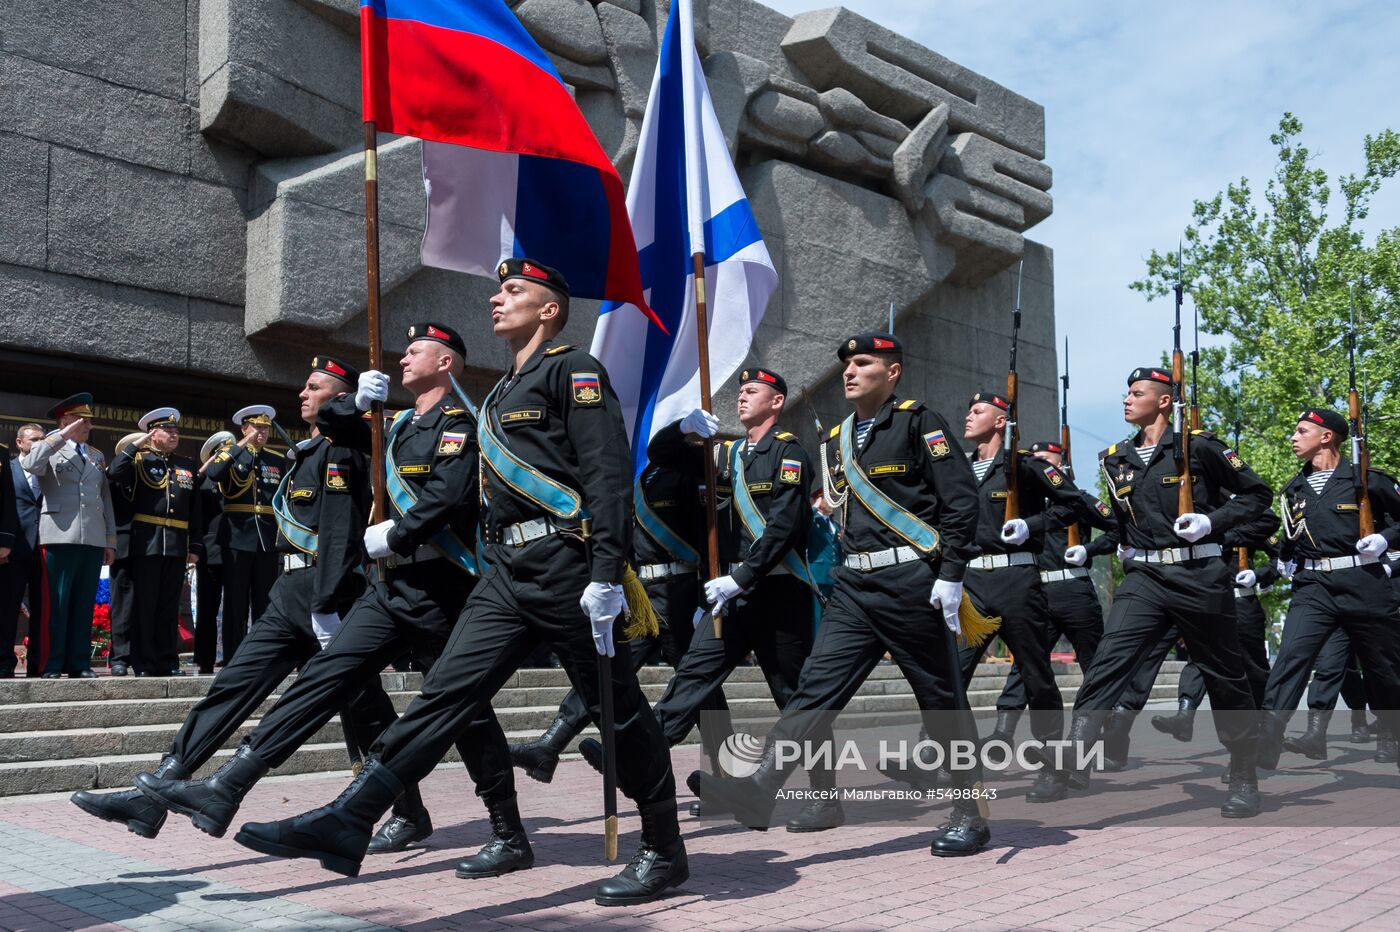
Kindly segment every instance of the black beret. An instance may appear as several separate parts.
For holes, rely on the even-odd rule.
[[[570,296],[568,281],[558,270],[526,258],[511,258],[502,261],[498,268],[498,277],[502,283],[511,279],[521,279],[542,284],[564,297]]]
[[[1063,447],[1059,442],[1051,441],[1037,441],[1029,447],[1031,453],[1046,452],[1063,455],[1064,451]]]
[[[93,397],[91,393],[82,392],[73,395],[53,405],[47,412],[47,417],[56,420],[69,413],[73,414],[79,417],[91,418],[94,414],[91,408]]]
[[[411,325],[407,331],[407,337],[410,343],[422,340],[428,340],[440,343],[455,351],[465,359],[465,345],[461,337],[454,329],[441,324],[428,322]]]
[[[775,391],[786,396],[788,392],[788,387],[786,381],[780,374],[764,368],[743,369],[740,376],[740,385],[752,382],[767,385],[775,389]]]
[[[986,403],[994,406],[1004,411],[1009,411],[1010,406],[1010,402],[1004,395],[994,392],[978,392],[972,396],[969,402],[969,407],[979,403]]]
[[[1136,382],[1146,380],[1153,381],[1170,386],[1173,382],[1172,371],[1159,367],[1138,367],[1127,377],[1127,385],[1130,386]]]
[[[1319,425],[1335,434],[1340,441],[1347,438],[1349,433],[1348,422],[1344,416],[1333,410],[1321,408],[1309,408],[1301,412],[1298,418],[1299,422],[1306,421]]]
[[[321,372],[343,381],[350,386],[356,386],[360,372],[340,359],[328,356],[315,356],[311,361],[310,367],[312,372]]]
[[[851,355],[858,353],[883,355],[902,352],[902,345],[892,334],[880,332],[866,332],[851,337],[841,344],[837,351],[838,358],[843,362]]]

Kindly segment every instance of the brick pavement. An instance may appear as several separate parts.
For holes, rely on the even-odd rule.
[[[422,789],[440,827],[424,849],[369,859],[359,879],[340,879],[313,864],[264,858],[227,839],[210,839],[176,816],[153,842],[84,816],[62,797],[28,797],[0,802],[0,929],[402,929],[557,929],[604,924],[632,928],[750,930],[760,927],[797,928],[1147,929],[1395,928],[1400,918],[1400,829],[1240,825],[1207,820],[1200,826],[1167,827],[1138,825],[1066,830],[1020,825],[996,828],[993,848],[973,858],[941,860],[927,856],[928,825],[854,826],[816,835],[746,832],[727,823],[683,819],[693,877],[680,893],[642,909],[602,909],[591,902],[591,887],[617,869],[602,863],[597,779],[583,762],[564,762],[552,786],[521,780],[522,809],[538,857],[536,869],[492,880],[464,881],[452,877],[452,865],[483,842],[488,827],[459,766],[439,768]],[[239,819],[275,819],[326,803],[346,784],[346,775],[268,779],[252,792]],[[636,844],[637,819],[622,818],[624,858]],[[683,778],[697,755],[677,751],[677,771]]]

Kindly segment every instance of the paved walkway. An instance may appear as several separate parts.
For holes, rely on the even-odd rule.
[[[602,863],[597,777],[580,761],[562,763],[552,786],[521,780],[522,808],[537,854],[537,868],[498,879],[466,882],[451,875],[454,862],[480,846],[488,827],[459,767],[441,768],[424,783],[423,794],[440,827],[425,849],[370,859],[358,880],[341,879],[310,862],[266,859],[227,839],[213,840],[175,816],[154,841],[84,816],[60,796],[0,800],[0,930],[332,929],[561,929],[604,924],[635,928],[746,930],[761,928],[1187,929],[1350,928],[1396,929],[1400,922],[1400,829],[1237,825],[1210,819],[1195,827],[1128,826],[1071,830],[999,826],[992,849],[970,859],[938,860],[927,855],[928,826],[852,826],[823,834],[755,833],[682,815],[693,877],[681,892],[642,909],[603,909],[592,904],[591,887],[617,869]],[[239,819],[277,819],[326,803],[344,787],[347,776],[269,779],[253,791]],[[622,819],[624,858],[636,846],[637,819]],[[688,771],[688,755],[677,752],[678,775]]]

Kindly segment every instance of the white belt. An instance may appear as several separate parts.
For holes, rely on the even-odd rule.
[[[1236,599],[1246,598],[1258,595],[1258,586],[1252,586],[1252,587],[1244,588],[1236,587],[1234,590],[1234,594]]]
[[[918,551],[911,546],[900,546],[880,551],[870,552],[855,552],[846,554],[844,558],[845,567],[862,572],[867,572],[891,566],[918,561],[922,559]]]
[[[282,567],[284,572],[289,571],[309,568],[315,565],[316,559],[315,555],[299,553],[288,553],[282,555]]]
[[[430,544],[423,544],[411,554],[406,556],[392,553],[384,559],[384,564],[388,567],[394,567],[425,562],[442,558],[442,553]]]
[[[1037,559],[1036,555],[1028,552],[1016,552],[1018,553],[985,555],[974,558],[968,564],[968,568],[987,570],[1022,565],[1033,565]]]
[[[508,526],[500,529],[500,543],[517,548],[552,535],[566,529],[557,525],[547,517],[542,517]]]
[[[791,571],[781,562],[768,572],[768,576],[787,575],[791,575]],[[728,568],[730,575],[743,565],[742,563],[731,563]]]
[[[1223,552],[1221,545],[1217,544],[1207,544],[1187,547],[1171,548],[1160,550],[1139,550],[1132,559],[1147,563],[1174,564],[1221,556]]]
[[[679,561],[670,563],[641,565],[636,568],[636,574],[640,580],[647,581],[690,573],[694,573],[696,568],[694,564]]]
[[[1079,578],[1086,578],[1091,574],[1087,567],[1073,567],[1057,571],[1042,571],[1040,575],[1041,581],[1045,584]]]
[[[1307,571],[1326,572],[1380,563],[1380,557],[1368,555],[1350,556],[1334,557],[1317,560],[1303,560],[1300,568]]]

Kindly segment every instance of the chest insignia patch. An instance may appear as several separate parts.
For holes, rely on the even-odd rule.
[[[571,374],[573,400],[579,404],[595,404],[600,403],[602,399],[600,381],[597,372],[576,372]]]

